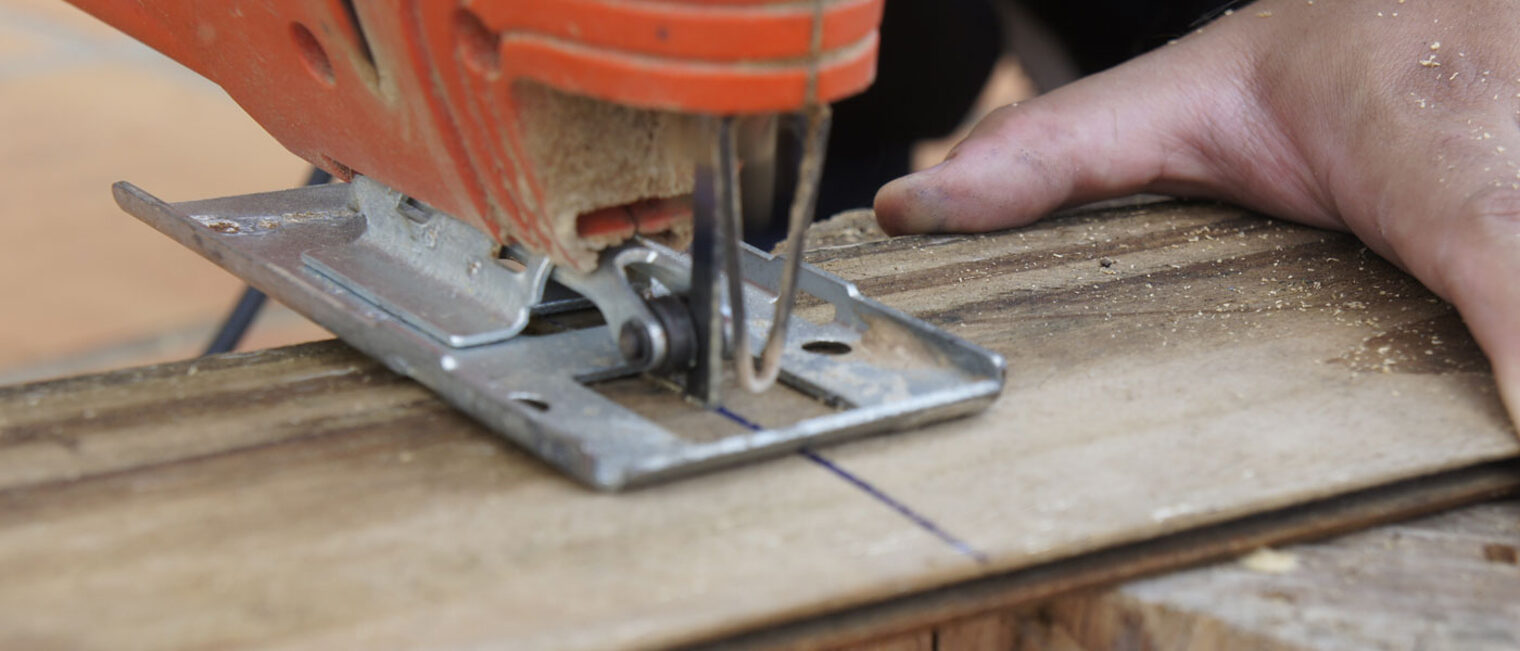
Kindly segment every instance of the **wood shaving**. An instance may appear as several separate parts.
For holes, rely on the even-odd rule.
[[[1254,572],[1269,574],[1286,574],[1298,569],[1298,559],[1294,554],[1278,551],[1268,548],[1260,548],[1240,558],[1239,562],[1242,567]]]

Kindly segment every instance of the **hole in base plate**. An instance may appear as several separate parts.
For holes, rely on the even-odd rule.
[[[499,265],[511,271],[520,273],[526,271],[527,267],[524,261],[509,247],[505,246],[501,246],[498,250],[496,261]]]
[[[842,342],[827,340],[815,340],[803,344],[802,349],[808,352],[823,355],[839,356],[847,354],[851,352],[852,348],[849,344]]]
[[[509,398],[514,401],[541,412],[548,412],[551,406],[540,396],[536,394],[526,393],[511,394]]]
[[[687,398],[678,384],[670,378],[653,374],[641,374],[583,383],[598,394],[664,429],[686,442],[713,442],[736,436],[745,436],[752,433],[748,427],[713,409],[706,408]],[[836,400],[824,400],[781,382],[761,394],[751,394],[737,386],[731,366],[725,369],[722,394],[726,410],[766,429],[782,429],[812,418],[833,414],[850,407]]]
[[[793,315],[803,319],[815,325],[825,326],[835,322],[838,318],[836,306],[808,292],[799,290],[794,305]]]

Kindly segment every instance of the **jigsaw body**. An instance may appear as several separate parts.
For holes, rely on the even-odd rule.
[[[674,142],[697,116],[797,112],[810,103],[828,103],[864,89],[873,78],[882,0],[831,0],[823,3],[767,0],[507,0],[466,2],[418,0],[274,0],[258,2],[70,0],[217,83],[288,149],[345,181],[360,173],[481,229],[503,242],[514,242],[586,271],[594,264],[597,242],[584,242],[574,220],[594,209],[691,192],[690,148]],[[561,197],[588,190],[602,195],[600,204],[573,204]],[[819,19],[819,43],[813,44],[815,18]],[[596,185],[571,177],[598,176]],[[660,153],[655,160],[630,147]],[[667,177],[682,167],[679,182]]]
[[[267,0],[259,2],[68,0],[215,81],[287,148],[348,184],[170,205],[126,183],[115,188],[123,208],[235,273],[569,473],[597,487],[617,488],[836,439],[966,413],[991,402],[1002,385],[1002,359],[862,297],[851,285],[799,263],[804,233],[812,215],[828,126],[828,103],[864,89],[873,79],[882,0],[348,0]],[[828,413],[711,441],[681,437],[596,393],[596,383],[639,374],[664,378],[702,408],[730,414],[728,394],[769,391],[775,382],[834,406]],[[777,139],[791,136],[800,142],[794,195],[788,201],[791,250],[776,259],[742,245],[741,168],[774,165]],[[545,334],[526,331],[534,317],[584,306],[590,301],[606,325]],[[833,305],[833,319],[818,323],[790,315],[799,292]]]

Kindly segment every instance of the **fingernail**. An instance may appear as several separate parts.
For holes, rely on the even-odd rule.
[[[950,161],[948,158],[933,165],[908,175],[910,176],[927,175],[938,171],[947,165]]]
[[[884,186],[876,195],[875,204],[878,219],[886,231],[892,234],[904,234],[928,232],[938,229],[937,211],[931,197],[936,191],[931,174],[926,174],[927,170],[896,179]]]

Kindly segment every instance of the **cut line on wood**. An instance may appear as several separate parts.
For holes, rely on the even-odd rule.
[[[860,490],[873,499],[901,515],[921,529],[945,543],[961,554],[973,559],[981,565],[990,562],[985,554],[902,502],[887,494],[869,482],[809,448],[802,448],[798,454]],[[765,428],[720,405],[713,411],[748,429],[759,432]]]

